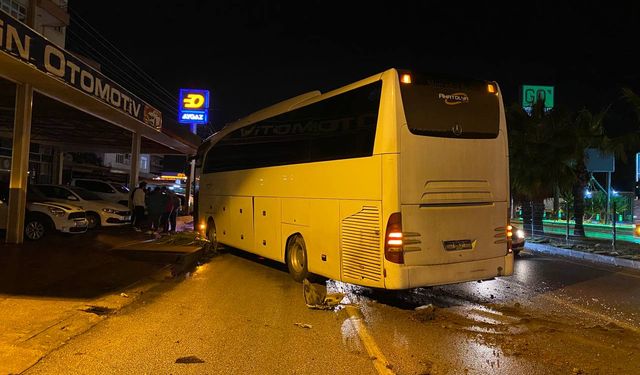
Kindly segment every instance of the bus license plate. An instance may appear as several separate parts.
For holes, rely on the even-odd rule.
[[[473,244],[471,240],[452,240],[450,241],[443,241],[443,245],[445,249],[445,250],[450,251],[465,250],[473,248]]]

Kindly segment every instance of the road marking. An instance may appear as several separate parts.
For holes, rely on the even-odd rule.
[[[583,314],[609,322],[621,327],[632,331],[636,333],[640,333],[640,328],[628,323],[619,320],[598,312],[588,309],[577,304],[565,301],[558,297],[551,295],[543,294],[539,294],[539,298],[540,297],[548,301],[556,303],[563,306],[574,310]],[[502,282],[514,285],[521,287],[526,288],[526,285],[514,281],[502,279],[496,279]]]
[[[350,321],[356,330],[360,339],[365,347],[369,355],[373,362],[375,368],[379,374],[390,375],[396,375],[390,368],[390,364],[378,346],[373,338],[369,333],[364,322],[361,317],[361,313],[357,307],[350,305],[346,307],[346,308]]]

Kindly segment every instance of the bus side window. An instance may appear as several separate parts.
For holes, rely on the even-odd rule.
[[[381,81],[376,82],[354,89],[319,102],[311,104],[235,130],[228,134],[210,149],[204,161],[203,173],[323,161],[371,156],[373,151],[380,99]]]

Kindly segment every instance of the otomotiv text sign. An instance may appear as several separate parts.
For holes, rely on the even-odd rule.
[[[33,66],[42,71],[47,73],[119,110],[157,130],[162,130],[162,116],[160,111],[149,105],[79,59],[68,52],[58,47],[36,32],[4,12],[0,10],[0,50]]]

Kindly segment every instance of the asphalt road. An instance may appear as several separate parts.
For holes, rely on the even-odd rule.
[[[399,292],[385,292],[329,281],[329,292],[345,292],[344,304],[332,311],[311,310],[305,306],[301,285],[292,281],[283,267],[240,253],[231,252],[215,257],[182,280],[168,280],[134,304],[103,321],[87,333],[77,337],[30,369],[27,374],[73,373],[90,374],[120,373],[295,374],[367,374],[386,373],[411,374],[640,374],[640,273],[526,253],[517,260],[515,276],[480,283],[476,282]]]

